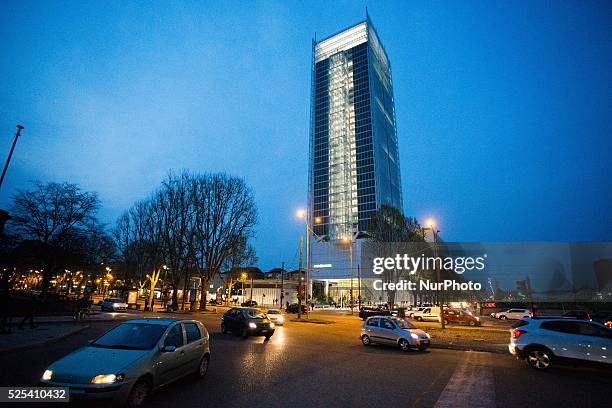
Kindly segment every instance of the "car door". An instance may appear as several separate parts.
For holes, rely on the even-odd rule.
[[[610,350],[612,347],[612,341],[607,330],[597,325],[587,322],[575,322],[577,329],[577,348],[582,359],[590,361],[599,362],[610,363]]]
[[[235,322],[236,310],[232,309],[227,312],[225,321],[227,330],[232,331],[236,330],[235,329]]]
[[[186,368],[189,372],[196,370],[198,366],[204,350],[204,343],[203,336],[197,323],[193,322],[183,322],[183,326],[185,333],[185,337],[186,343],[184,347],[186,360],[185,364]]]
[[[156,365],[157,377],[157,381],[160,385],[168,383],[180,376],[182,367],[185,361],[184,336],[182,325],[179,323],[175,323],[167,332],[164,338],[161,351]],[[172,346],[176,349],[173,351],[164,351],[164,347]]]
[[[391,319],[385,318],[380,318],[380,328],[381,342],[388,344],[396,344],[398,340],[398,335],[395,330],[396,327],[394,323]]]
[[[366,334],[370,337],[371,341],[375,342],[379,342],[381,341],[380,337],[379,328],[380,318],[376,317],[371,317],[366,320],[365,328]]]
[[[551,349],[556,356],[567,358],[578,358],[579,353],[577,346],[577,341],[576,334],[577,328],[574,321],[561,320],[557,321],[550,321],[542,322],[540,326],[541,331],[537,334],[540,338],[538,342]]]

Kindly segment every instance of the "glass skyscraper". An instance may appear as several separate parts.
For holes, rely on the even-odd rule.
[[[390,62],[370,20],[366,20],[323,40],[313,42],[313,57],[309,191],[309,215],[314,232],[319,236],[331,241],[343,238],[352,233],[367,232],[376,209],[385,204],[396,208],[403,212],[403,205],[393,92]]]

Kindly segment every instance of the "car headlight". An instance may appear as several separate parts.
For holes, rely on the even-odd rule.
[[[409,334],[411,335],[411,338],[416,340],[417,338],[418,340],[418,335],[414,333]]]
[[[279,323],[280,322],[284,322],[284,317],[282,316],[277,319]]]
[[[92,384],[111,384],[120,381],[122,381],[124,377],[122,374],[117,375],[113,374],[106,374],[102,375],[98,375],[94,377],[91,381]]]
[[[254,329],[258,326],[256,324],[251,322],[250,324],[249,322],[249,327],[253,329]]]
[[[478,321],[479,321],[479,317],[477,316],[474,318]]]
[[[53,372],[51,370],[47,369],[43,374],[42,376],[42,380],[45,381],[50,381],[52,378]]]
[[[272,322],[270,322],[270,328],[274,328],[275,326],[276,325]]]

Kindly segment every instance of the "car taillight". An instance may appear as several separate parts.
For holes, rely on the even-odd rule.
[[[514,329],[512,332],[512,338],[514,339],[518,339],[521,335],[526,333],[526,331],[518,329]]]

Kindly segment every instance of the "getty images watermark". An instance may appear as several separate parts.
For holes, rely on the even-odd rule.
[[[419,271],[452,271],[458,274],[462,274],[467,271],[482,271],[485,267],[486,254],[479,257],[432,257],[423,255],[415,257],[404,254],[398,254],[393,257],[374,257],[372,270],[374,274],[380,275],[387,271],[406,271],[413,276]],[[465,282],[460,282],[451,279],[447,279],[441,282],[434,282],[422,279],[417,282],[419,283],[403,279],[396,282],[384,282],[380,279],[374,281],[373,286],[375,290],[419,290],[423,291],[456,290],[473,290],[478,291],[482,289],[482,285],[478,282],[469,281]]]

